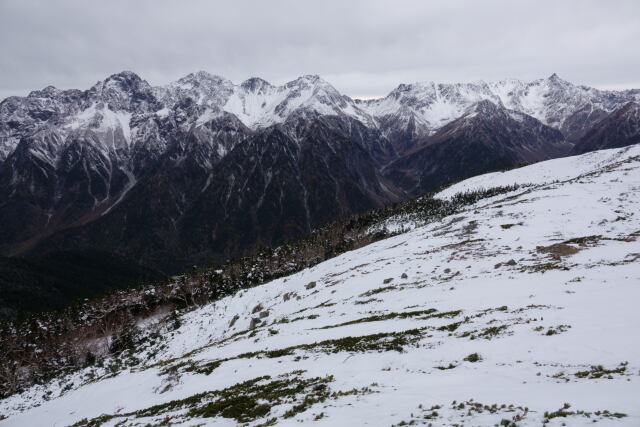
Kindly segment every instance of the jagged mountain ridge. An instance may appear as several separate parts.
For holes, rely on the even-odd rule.
[[[9,97],[0,104],[0,218],[6,226],[0,233],[0,248],[5,255],[44,253],[51,250],[84,247],[112,250],[158,267],[169,260],[182,259],[178,269],[195,261],[221,259],[241,254],[258,244],[274,245],[344,215],[389,203],[476,173],[547,159],[568,153],[577,134],[582,135],[610,111],[640,97],[638,90],[615,92],[575,86],[554,76],[528,83],[511,80],[497,83],[400,85],[385,98],[367,101],[352,100],[318,76],[307,75],[277,87],[256,77],[237,85],[226,79],[203,72],[193,73],[163,87],[153,87],[131,71],[113,75],[86,91],[46,88],[23,97]],[[267,140],[275,132],[283,135],[278,139],[297,148],[288,150],[288,157],[252,175],[250,165],[239,166],[243,161],[260,158],[262,147],[250,141]],[[490,105],[503,112],[499,120],[489,119],[472,129],[483,129],[480,143],[474,131],[459,132],[459,138],[446,138],[452,128],[469,119],[469,111]],[[231,218],[238,229],[230,228],[227,234],[263,236],[237,242],[222,242],[217,238],[222,218]],[[285,209],[279,191],[295,191],[293,198],[300,201],[300,209]],[[264,217],[287,223],[289,232],[269,232]],[[433,179],[415,178],[428,172],[429,164],[446,165],[431,172],[442,175]],[[260,189],[250,198],[254,206],[242,201],[241,188]],[[240,216],[219,213],[220,206],[234,205]],[[292,182],[275,181],[273,190],[269,176],[286,175]],[[189,227],[211,230],[210,236],[186,232]],[[211,186],[228,189],[226,195],[211,195]],[[455,163],[460,156],[477,165],[471,168]],[[268,205],[278,213],[257,214]],[[186,256],[168,256],[176,247]],[[193,212],[197,205],[211,211]],[[229,182],[233,179],[242,179],[242,186]],[[477,151],[485,160],[474,162]],[[326,162],[335,158],[338,169]],[[189,225],[187,218],[200,221]],[[199,243],[186,238],[192,234]]]
[[[611,91],[601,90],[585,86],[574,85],[553,74],[549,78],[525,82],[515,79],[508,79],[496,82],[454,83],[454,84],[427,82],[400,85],[384,98],[357,102],[361,107],[379,120],[389,117],[401,118],[405,122],[414,121],[416,129],[433,132],[461,116],[471,105],[480,101],[487,100],[513,110],[532,116],[545,124],[560,129],[570,139],[572,132],[571,125],[588,109],[594,117],[593,111],[609,113],[630,101],[640,99],[640,90]],[[583,120],[583,127],[597,119]]]
[[[126,71],[109,77],[86,91],[57,89],[51,86],[39,91],[33,91],[26,97],[8,97],[0,107],[2,154],[3,160],[10,154],[24,134],[44,125],[61,125],[67,120],[66,127],[74,129],[84,126],[99,128],[100,123],[115,130],[120,126],[126,139],[132,127],[125,117],[112,114],[119,112],[154,113],[158,117],[167,117],[174,113],[177,123],[188,126],[194,123],[184,120],[188,105],[195,107],[197,113],[196,124],[202,124],[225,111],[235,115],[249,128],[254,129],[284,122],[294,112],[304,111],[321,115],[344,114],[357,119],[368,125],[383,127],[386,119],[390,116],[416,121],[416,129],[423,129],[433,132],[459,117],[474,103],[486,100],[532,116],[544,123],[565,131],[576,114],[584,114],[584,108],[609,113],[631,101],[640,100],[640,90],[608,91],[571,84],[554,74],[548,78],[527,82],[511,79],[494,82],[484,82],[448,84],[425,82],[400,85],[384,98],[369,100],[354,100],[340,93],[331,85],[316,75],[306,75],[280,86],[274,86],[262,79],[255,77],[236,85],[227,79],[201,71],[193,73],[163,87],[153,87],[133,73]],[[94,104],[108,108],[95,110]]]

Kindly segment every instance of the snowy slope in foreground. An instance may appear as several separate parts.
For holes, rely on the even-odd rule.
[[[458,215],[342,255],[299,273],[238,294],[186,314],[177,330],[165,333],[167,346],[154,355],[146,350],[137,355],[146,365],[101,378],[104,372],[93,367],[47,387],[38,387],[0,402],[0,414],[7,416],[0,426],[60,426],[107,414],[90,425],[236,425],[242,421],[254,426],[271,420],[281,425],[313,424],[330,426],[415,424],[452,425],[495,425],[507,420],[522,425],[541,425],[546,417],[551,425],[640,425],[640,342],[636,338],[640,320],[640,162],[637,146],[631,148],[541,163],[528,168],[527,183],[537,176],[557,183],[534,186],[480,202]],[[483,186],[502,185],[521,179],[522,169],[499,175],[500,180],[483,182]],[[249,330],[252,317],[263,319],[264,325]],[[459,187],[484,179],[476,177]]]

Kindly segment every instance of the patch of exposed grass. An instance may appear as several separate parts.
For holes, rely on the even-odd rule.
[[[522,266],[520,270],[523,271],[533,273],[543,273],[550,270],[557,270],[568,271],[569,268],[558,263],[549,262],[547,263],[543,263],[531,265]]]
[[[604,238],[600,235],[589,235],[591,236],[586,236],[569,239],[564,241],[563,243],[566,244],[578,244],[583,246],[589,243],[595,243]]]
[[[481,356],[477,353],[473,353],[462,359],[465,361],[472,362],[470,363],[475,363],[483,360]]]
[[[486,239],[480,238],[478,239],[470,239],[460,242],[443,246],[442,247],[441,249],[451,249],[456,248],[467,245],[473,243],[484,241]]]
[[[501,334],[506,330],[507,330],[509,326],[507,325],[502,325],[498,326],[494,326],[483,329],[478,335],[480,337],[487,339],[491,339]]]
[[[420,329],[412,329],[400,332],[383,333],[361,336],[347,337],[291,347],[279,351],[287,351],[302,350],[326,353],[351,352],[386,351],[403,351],[406,346],[413,345],[422,338],[423,334]],[[272,351],[269,357],[274,357]]]
[[[363,305],[368,304],[372,302],[378,302],[383,301],[375,298],[374,298],[368,298],[370,299],[362,300],[358,300],[353,303],[356,305]]]
[[[448,370],[453,369],[457,367],[457,365],[452,364],[454,363],[450,363],[446,366],[436,366],[433,368],[440,370]]]
[[[187,366],[184,370],[186,372],[193,372],[201,374],[209,375],[222,364],[226,360],[215,360],[209,362],[198,364],[192,363]]]
[[[79,427],[94,427],[118,418],[142,418],[157,417],[173,412],[186,410],[185,415],[175,415],[180,419],[221,417],[234,420],[239,423],[246,423],[265,418],[270,415],[275,407],[286,404],[291,406],[281,417],[287,419],[306,411],[315,404],[348,395],[371,393],[374,392],[368,387],[346,391],[332,391],[328,385],[335,380],[333,376],[306,378],[301,377],[302,371],[295,371],[288,374],[281,375],[274,379],[269,376],[263,376],[237,384],[222,390],[199,393],[184,399],[176,400],[129,413],[105,415],[88,420],[84,419],[73,425]],[[153,424],[159,422],[163,424],[163,420],[156,420]]]
[[[549,328],[544,335],[546,336],[550,336],[559,334],[566,331],[572,327],[569,325],[558,325],[554,327],[549,327]]]
[[[472,425],[491,425],[498,426],[515,427],[529,415],[529,409],[525,407],[502,404],[484,404],[471,399],[463,402],[452,401],[450,408],[444,408],[440,405],[434,405],[429,408],[420,404],[417,411],[411,413],[410,421],[402,421],[394,426],[420,425],[449,425],[453,426]],[[483,422],[479,423],[472,417],[483,414]],[[433,423],[429,422],[440,418],[445,418],[446,422],[443,420]]]
[[[319,315],[315,314],[311,314],[313,315],[305,316],[301,316],[291,319],[286,318],[282,318],[275,322],[274,323],[278,324],[291,323],[303,320],[311,320],[315,319],[319,317]]]
[[[456,322],[446,325],[442,326],[437,328],[437,330],[444,331],[453,332],[458,329],[458,327],[462,324],[466,322],[462,321],[459,321],[461,322]]]
[[[523,225],[523,223],[521,222],[517,223],[502,224],[500,225],[502,229],[509,229],[517,225]]]
[[[232,357],[197,364],[190,360],[167,367],[161,374],[167,374],[181,369],[185,372],[192,372],[209,375],[224,362],[240,359],[259,358],[277,358],[292,355],[297,351],[305,351],[329,354],[343,352],[365,352],[374,351],[378,352],[391,351],[402,352],[405,347],[417,344],[423,335],[422,329],[407,330],[399,332],[382,333],[360,336],[352,336],[318,342],[287,347],[282,349],[266,350],[245,353]]]
[[[592,418],[592,415],[603,418],[623,418],[627,416],[627,414],[621,413],[612,413],[607,410],[600,411],[596,411],[593,413],[585,411],[579,410],[575,411],[569,410],[571,407],[570,403],[565,403],[562,408],[555,411],[550,412],[546,411],[544,414],[544,418],[543,423],[548,423],[550,419],[562,417],[563,418],[571,417],[580,416],[588,418]],[[595,418],[592,422],[596,422]]]
[[[370,296],[397,289],[397,287],[393,285],[389,286],[388,286],[375,289],[365,292],[359,295],[359,297],[370,297]]]
[[[622,362],[617,368],[611,369],[606,369],[601,365],[597,365],[591,366],[590,370],[576,372],[574,375],[579,378],[586,379],[597,379],[605,377],[606,378],[611,379],[613,374],[617,374],[622,375],[626,372],[627,366],[627,362]]]
[[[394,312],[381,315],[376,315],[358,319],[334,325],[328,325],[317,329],[327,329],[361,323],[381,321],[395,319],[418,318],[422,320],[433,318],[449,318],[454,317],[460,314],[462,310],[459,310],[434,314],[438,311],[434,309],[423,310],[406,312]]]

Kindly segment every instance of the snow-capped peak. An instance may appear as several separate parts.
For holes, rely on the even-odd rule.
[[[258,77],[252,77],[242,82],[240,86],[246,91],[255,93],[260,91],[265,92],[273,89],[273,85],[266,81]]]
[[[27,96],[29,97],[42,98],[52,98],[58,95],[62,91],[51,85],[48,86],[40,90],[31,91]]]
[[[573,85],[569,82],[561,78],[557,73],[554,73],[545,80],[551,84],[563,86],[571,86]]]
[[[201,108],[202,112],[195,122],[198,126],[218,116],[224,111],[234,114],[247,126],[254,129],[268,126],[286,121],[296,111],[311,111],[320,115],[348,115],[363,121],[370,121],[369,117],[358,108],[353,100],[340,94],[334,87],[317,75],[305,75],[277,87],[258,77],[252,77],[237,85],[226,79],[203,72],[188,75],[188,76],[157,90],[166,107],[170,109],[180,101],[189,98]]]
[[[105,92],[110,90],[126,92],[138,89],[140,86],[144,86],[147,83],[136,74],[127,70],[114,74],[108,77],[103,81],[96,83],[93,88],[97,92]]]
[[[471,108],[474,112],[485,114],[495,114],[500,110],[497,104],[489,100],[484,99],[472,105]]]
[[[231,83],[229,80],[221,76],[212,74],[202,70],[194,73],[191,73],[179,79],[176,83],[171,85],[180,85],[194,87],[201,86],[205,87],[213,85],[222,85]]]
[[[150,111],[154,111],[158,109],[157,101],[150,85],[136,74],[130,71],[124,71],[110,76],[103,81],[96,83],[87,93],[87,101],[83,107],[87,108],[94,103],[105,103],[111,111],[127,111],[131,113],[142,113]]]

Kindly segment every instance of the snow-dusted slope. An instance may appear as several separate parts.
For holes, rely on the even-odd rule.
[[[640,425],[640,342],[635,338],[640,322],[637,304],[640,294],[640,151],[636,146],[543,163],[523,169],[466,181],[458,189],[476,188],[478,180],[485,187],[523,181],[537,184],[480,202],[457,215],[340,256],[298,273],[186,313],[176,330],[159,329],[165,341],[137,350],[144,366],[122,371],[94,367],[0,402],[1,426],[61,426],[107,414],[90,425],[140,425],[153,424],[212,425],[261,424],[298,425],[302,422],[329,426],[415,424],[452,425],[491,425],[514,422],[520,425],[540,425],[546,418],[550,425]]]

